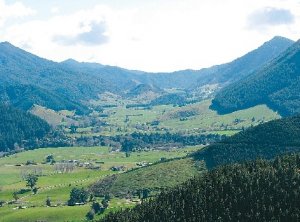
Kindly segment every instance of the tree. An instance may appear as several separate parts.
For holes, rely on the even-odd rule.
[[[102,206],[106,209],[107,207],[108,209],[109,203],[108,205],[108,200],[104,199],[101,201]]]
[[[27,183],[26,186],[31,188],[33,191],[34,186],[35,187],[38,180],[38,176],[34,174],[28,174],[25,179]]]
[[[46,163],[51,163],[51,164],[55,163],[55,160],[53,155],[51,154],[50,156],[49,154],[46,158]]]
[[[46,204],[49,208],[51,205],[51,200],[49,196],[48,196],[46,200]]]
[[[38,190],[37,186],[36,188],[35,186],[32,190],[34,194],[36,194]]]
[[[78,128],[78,127],[73,124],[70,126],[70,130],[72,134],[76,133]]]
[[[149,197],[150,191],[149,189],[143,189],[142,192],[142,199],[145,199]]]
[[[80,188],[73,188],[70,193],[70,198],[68,202],[69,207],[70,206],[74,206],[77,203],[86,203],[89,197],[89,192],[83,188],[79,189]]]
[[[0,207],[2,207],[5,202],[6,201],[0,200]]]
[[[17,192],[13,192],[13,197],[16,202],[19,198],[18,193]]]
[[[93,220],[95,216],[95,211],[92,209],[87,213],[86,218],[89,220]]]

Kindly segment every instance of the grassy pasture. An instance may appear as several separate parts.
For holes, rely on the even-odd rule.
[[[76,221],[84,221],[86,214],[90,207],[89,205],[72,207],[65,206],[53,207],[45,207],[45,201],[49,196],[53,205],[58,205],[66,203],[69,198],[70,190],[74,187],[87,187],[100,179],[118,172],[111,171],[109,167],[123,165],[128,169],[135,168],[139,162],[149,162],[153,163],[159,161],[161,157],[170,158],[182,157],[195,150],[201,147],[190,147],[178,150],[162,151],[136,152],[131,154],[130,157],[125,157],[125,154],[120,152],[110,152],[110,147],[69,147],[67,148],[50,148],[40,149],[19,153],[8,157],[0,158],[0,200],[9,201],[13,199],[12,193],[24,188],[26,183],[20,178],[21,171],[39,168],[44,176],[40,176],[37,185],[40,188],[37,194],[33,195],[31,191],[19,195],[19,204],[4,205],[0,210],[0,221],[28,221],[45,220],[49,222]],[[52,153],[56,161],[67,160],[77,160],[81,162],[89,162],[96,165],[100,162],[101,170],[93,170],[82,167],[76,167],[72,173],[56,173],[53,165],[43,163],[46,157]],[[134,205],[135,204],[124,199],[115,198],[110,202],[110,207],[106,212]],[[34,161],[38,165],[30,166],[24,165],[29,160]],[[24,206],[29,207],[26,209],[12,209],[20,206]]]
[[[165,105],[155,106],[150,109],[128,108],[124,105],[119,105],[118,107],[106,108],[104,112],[109,116],[105,117],[99,117],[99,120],[106,122],[108,125],[101,128],[101,132],[95,133],[92,132],[91,128],[79,128],[74,136],[79,136],[83,134],[92,136],[99,135],[110,135],[123,134],[135,132],[148,132],[146,133],[157,132],[162,133],[166,131],[175,132],[179,132],[191,134],[198,133],[216,133],[224,135],[232,135],[238,132],[242,129],[275,119],[280,118],[278,114],[264,105],[260,105],[244,110],[239,111],[224,115],[220,115],[215,111],[209,109],[211,102],[210,100],[200,102],[180,107],[174,107],[171,105]],[[158,126],[151,125],[155,121],[160,121]]]

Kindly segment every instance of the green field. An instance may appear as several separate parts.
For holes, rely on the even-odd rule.
[[[111,152],[109,147],[71,147],[67,148],[48,148],[22,152],[8,157],[0,158],[0,200],[8,202],[13,200],[13,192],[26,188],[26,183],[20,177],[22,171],[32,171],[37,169],[42,172],[42,176],[40,176],[37,185],[39,189],[35,195],[30,191],[18,195],[20,198],[17,203],[9,204],[5,204],[0,210],[0,221],[28,221],[45,220],[49,222],[76,221],[84,221],[86,213],[90,210],[90,205],[69,207],[64,205],[69,198],[70,190],[74,187],[87,187],[99,180],[115,173],[123,176],[123,173],[114,172],[109,169],[113,166],[125,166],[125,169],[137,168],[137,163],[143,162],[150,163],[154,163],[158,161],[162,158],[173,159],[171,158],[183,157],[201,147],[195,147],[166,151],[133,152],[128,158],[121,152]],[[100,169],[94,170],[83,167],[76,167],[71,173],[57,173],[54,165],[45,164],[45,157],[52,154],[57,162],[64,160],[74,160],[91,163],[95,165],[99,165]],[[134,203],[125,199],[114,198],[110,201],[110,205],[106,213],[110,211],[134,205]],[[52,205],[58,207],[45,207],[46,197],[50,197]],[[36,162],[37,165],[24,165],[28,160]],[[153,168],[152,173],[158,172],[156,168]],[[26,207],[26,209],[17,209],[19,206]],[[185,179],[181,178],[180,182]],[[130,172],[138,172],[138,170]],[[143,170],[149,167],[144,167]],[[160,165],[156,164],[154,167]]]
[[[141,168],[137,170],[131,171],[127,173],[120,174],[110,188],[110,192],[116,195],[120,194],[123,195],[129,192],[146,189],[148,189],[155,192],[159,190],[164,189],[170,188],[182,183],[193,177],[199,173],[199,169],[197,169],[197,166],[193,160],[189,158],[185,158],[172,161],[156,164],[150,167]]]
[[[209,109],[211,102],[210,100],[209,100],[187,105],[182,107],[167,105],[154,106],[149,109],[137,108],[126,108],[126,103],[118,104],[118,107],[106,108],[104,110],[105,117],[101,117],[101,114],[94,112],[93,117],[106,124],[106,126],[102,126],[99,132],[92,132],[93,127],[79,128],[74,136],[79,136],[83,135],[88,136],[104,135],[113,136],[119,134],[123,134],[135,132],[142,132],[146,133],[159,132],[178,132],[186,134],[205,133],[215,133],[225,135],[232,135],[242,130],[242,129],[275,119],[280,118],[280,115],[270,109],[265,105],[260,105],[244,110],[239,111],[224,115],[220,115],[215,111]],[[158,122],[158,125],[153,125],[152,122]]]
[[[199,163],[184,157],[191,152],[201,148],[200,146],[179,149],[143,151],[139,152],[132,152],[127,158],[125,153],[116,151],[109,147],[84,147],[46,148],[23,152],[0,159],[0,201],[7,202],[0,209],[0,221],[43,221],[52,222],[75,221],[84,221],[91,204],[72,207],[66,206],[71,189],[75,187],[88,187],[96,183],[101,185],[101,181],[116,175],[115,179],[108,187],[109,193],[115,195],[105,213],[114,210],[135,205],[137,203],[123,197],[128,193],[134,194],[137,190],[149,189],[152,195],[162,189],[166,189],[180,184],[199,173]],[[210,100],[200,102],[180,107],[169,105],[154,106],[148,109],[140,108],[125,108],[129,101],[112,98],[104,104],[94,101],[94,105],[104,105],[115,100],[117,107],[105,107],[103,111],[96,111],[85,117],[75,116],[74,113],[57,112],[39,107],[35,107],[34,114],[47,117],[47,121],[54,125],[60,125],[70,137],[92,136],[103,135],[112,136],[136,132],[149,133],[162,133],[166,132],[188,134],[211,134],[232,135],[248,127],[279,118],[279,115],[263,105],[225,115],[220,115],[209,109],[211,102]],[[40,174],[37,186],[39,191],[34,195],[30,190],[18,195],[18,201],[11,204],[6,204],[13,200],[13,193],[26,188],[26,184],[20,175],[37,170]],[[75,168],[70,173],[60,173],[55,166],[45,162],[47,155],[52,155],[57,163],[76,162]],[[69,124],[74,124],[78,126],[75,133],[71,133]],[[112,171],[111,167],[124,167],[124,171]],[[46,200],[49,196],[51,203],[55,207],[46,207]],[[160,162],[161,159],[167,159],[179,158],[173,161]],[[147,167],[140,167],[141,163],[151,166]],[[29,161],[37,165],[25,165]],[[21,206],[27,209],[17,209]]]

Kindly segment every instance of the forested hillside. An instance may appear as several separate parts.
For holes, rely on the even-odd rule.
[[[117,213],[112,213],[100,221],[105,222],[163,222],[183,221],[187,222],[198,221],[279,221],[299,221],[300,217],[299,199],[300,197],[300,175],[299,171],[300,165],[300,154],[277,158],[271,162],[260,160],[239,165],[238,164],[221,167],[189,181],[175,189],[161,194],[157,198],[148,200],[132,209],[127,209]]]
[[[22,148],[23,143],[30,143],[33,147],[37,142],[38,140],[42,139],[49,133],[51,129],[49,125],[45,121],[28,113],[26,113],[6,105],[0,104],[0,152],[8,152],[17,149]]]
[[[55,94],[45,89],[44,89],[30,85],[19,85],[15,84],[9,85],[0,85],[0,98],[1,102],[8,103],[18,108],[26,111],[32,108],[34,104],[46,107],[57,111],[60,110],[75,110],[79,114],[83,114],[88,112],[88,108],[85,106],[77,102],[69,100],[60,95]]]
[[[27,87],[26,92],[30,94],[29,98],[23,97],[25,99],[24,103],[31,103],[33,91],[38,92],[34,99],[41,103],[37,105],[43,105],[43,103],[49,103],[53,105],[53,109],[62,105],[57,106],[59,96],[61,101],[58,103],[64,103],[67,108],[71,103],[71,108],[78,107],[78,102],[97,97],[99,93],[111,88],[109,83],[101,78],[70,70],[57,63],[41,58],[16,47],[6,42],[0,44],[0,75],[1,81],[0,85],[7,95],[7,86],[11,87],[15,86],[18,88],[13,90],[18,91],[20,87]],[[80,107],[80,109],[84,109],[84,107]]]
[[[197,159],[203,159],[209,168],[225,164],[240,162],[247,160],[253,160],[260,157],[269,159],[281,154],[292,152],[300,152],[300,116],[295,117],[291,117],[273,121],[250,128],[233,136],[211,145],[195,153],[194,156]]]
[[[295,114],[300,112],[300,93],[299,89],[300,83],[300,41],[298,41],[289,48],[277,58],[267,65],[255,73],[244,79],[236,83],[225,88],[218,93],[212,103],[212,108],[216,109],[219,113],[227,113],[242,109],[245,109],[260,104],[266,104],[273,109],[277,111],[282,115],[287,116]]]

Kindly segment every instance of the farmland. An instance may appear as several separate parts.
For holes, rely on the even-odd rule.
[[[141,147],[140,151],[128,153],[120,152],[112,143],[112,146],[72,147],[45,148],[18,153],[0,159],[0,199],[4,204],[0,211],[0,217],[8,221],[41,221],[54,222],[73,221],[77,222],[86,220],[85,216],[91,207],[92,201],[84,205],[74,206],[67,206],[71,190],[75,188],[87,188],[93,187],[92,192],[98,194],[92,200],[100,202],[107,191],[112,197],[104,214],[94,216],[98,218],[111,211],[134,206],[141,201],[136,194],[142,190],[148,190],[150,195],[155,195],[162,190],[171,188],[195,176],[205,169],[192,159],[185,157],[190,153],[204,147],[200,146],[175,148],[163,145],[161,149],[156,150],[155,147],[145,149]],[[248,127],[279,118],[279,115],[263,105],[225,115],[220,115],[208,108],[212,101],[208,100],[183,106],[161,105],[146,107],[130,107],[128,101],[119,99],[115,105],[113,101],[106,101],[105,105],[98,101],[93,102],[102,107],[100,111],[95,110],[87,116],[76,116],[73,112],[61,111],[57,112],[36,105],[31,112],[43,118],[52,125],[64,131],[69,138],[91,138],[95,136],[113,136],[130,134],[135,132],[148,134],[178,133],[182,135],[216,134],[230,136]],[[23,175],[32,172],[39,174],[37,185],[38,190],[35,195],[27,186]],[[51,207],[46,206],[46,199],[51,199]],[[46,160],[50,155],[55,161],[51,163]],[[68,166],[61,171],[60,166]]]
[[[75,187],[86,187],[107,176],[114,174],[123,174],[123,172],[116,171],[112,171],[110,167],[117,166],[124,166],[125,171],[137,167],[137,163],[153,163],[158,162],[163,158],[167,159],[183,157],[201,147],[190,147],[183,149],[164,151],[132,152],[127,158],[124,152],[112,152],[109,147],[68,147],[66,148],[47,148],[23,152],[0,159],[0,200],[6,202],[0,210],[0,218],[5,218],[5,221],[34,221],[38,220],[55,221],[84,221],[86,215],[90,208],[90,203],[83,206],[77,206],[71,207],[65,205],[69,198],[71,189]],[[87,164],[93,165],[93,170],[86,166],[82,167],[76,166],[72,172],[66,173],[57,172],[54,164],[45,163],[45,159],[48,155],[52,155],[57,163],[64,161],[76,161]],[[21,177],[22,172],[30,172],[37,170],[40,174],[37,184],[38,190],[37,194],[33,194],[30,190],[26,190],[26,183]],[[109,208],[105,212],[118,209],[122,207],[129,207],[134,205],[135,203],[123,198],[113,198],[110,202]],[[24,189],[24,193],[19,192],[17,201],[13,201],[13,193]],[[56,207],[46,207],[46,199],[51,198],[51,205]],[[26,165],[28,161],[35,164]],[[27,220],[23,220],[24,215],[26,215]]]
[[[79,126],[74,133],[73,131],[71,137],[90,136],[98,136],[100,135],[109,136],[129,134],[134,132],[153,133],[163,133],[167,132],[189,134],[206,134],[213,133],[224,135],[232,135],[248,127],[257,125],[271,120],[280,118],[280,115],[270,109],[265,105],[260,105],[247,109],[220,116],[217,112],[210,109],[211,101],[206,99],[205,101],[184,105],[186,106],[161,105],[145,107],[128,107],[126,101],[110,104],[102,105],[102,111],[95,111],[90,114],[88,118],[82,119],[78,119],[74,122]],[[69,133],[71,133],[67,126],[65,130]],[[66,122],[62,122],[61,125],[66,125]],[[41,113],[35,110],[36,114]],[[47,120],[51,123],[53,121]]]

